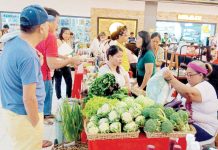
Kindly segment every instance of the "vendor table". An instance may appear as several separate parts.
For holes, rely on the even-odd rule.
[[[156,150],[169,150],[169,145],[170,139],[168,138],[146,138],[144,134],[142,132],[138,138],[127,139],[123,139],[105,140],[98,140],[88,141],[88,146],[89,150],[146,150],[147,145],[154,145],[156,148]],[[185,150],[186,148],[186,142],[185,138],[179,138],[178,143],[182,148],[182,150]]]

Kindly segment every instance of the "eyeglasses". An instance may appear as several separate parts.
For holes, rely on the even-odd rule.
[[[185,75],[185,76],[190,78],[190,77],[200,74],[198,73],[194,74],[188,73],[183,74]]]

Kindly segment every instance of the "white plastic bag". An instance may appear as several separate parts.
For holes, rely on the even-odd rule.
[[[159,71],[151,78],[150,79],[147,84],[146,92],[146,96],[147,96],[151,99],[160,104],[164,104],[167,103],[167,100],[170,94],[171,90],[171,88],[169,84],[165,81],[163,77],[163,72],[168,68],[164,68]]]
[[[61,45],[58,49],[58,54],[63,55],[68,55],[72,53],[73,51],[73,50],[68,44],[64,42],[62,45],[61,43]]]

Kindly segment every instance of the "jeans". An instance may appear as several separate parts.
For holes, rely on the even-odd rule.
[[[52,80],[45,80],[44,83],[45,87],[46,95],[44,103],[44,115],[51,115],[52,102],[53,88],[52,84]]]
[[[61,93],[61,87],[62,77],[63,75],[66,85],[66,95],[68,98],[71,97],[72,87],[72,80],[71,71],[70,67],[62,67],[64,68],[56,69],[54,74],[55,84],[56,95],[58,99],[62,98]]]

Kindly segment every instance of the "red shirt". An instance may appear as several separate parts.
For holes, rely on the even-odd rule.
[[[58,53],[57,40],[54,34],[53,33],[49,33],[47,38],[39,43],[36,47],[37,50],[42,53],[44,61],[42,67],[41,65],[41,70],[43,75],[43,79],[44,81],[47,80],[51,80],[50,69],[47,64],[47,57],[58,57]]]

